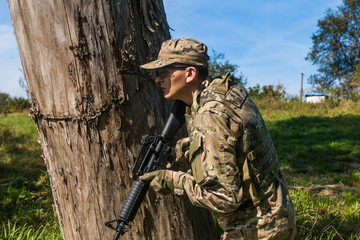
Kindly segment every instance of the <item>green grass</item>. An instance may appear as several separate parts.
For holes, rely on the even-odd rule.
[[[260,107],[267,107],[262,110],[268,128],[279,156],[282,171],[286,178],[295,207],[297,218],[298,239],[360,239],[360,108],[358,103],[347,102],[334,107],[327,104],[302,104],[298,103],[285,105],[270,106],[260,102]]]
[[[297,220],[298,240],[309,239],[360,239],[360,117],[360,103],[349,102],[316,104],[307,104],[295,102],[290,103],[266,101],[256,101],[263,115],[279,156],[281,167],[289,186],[291,196],[295,205]],[[0,118],[0,219],[2,223],[0,227],[0,239],[61,239],[60,231],[51,206],[52,202],[50,187],[48,178],[37,139],[38,134],[34,122],[25,114],[13,114]]]
[[[33,120],[25,114],[12,114],[5,117],[0,117],[0,218],[1,222],[0,231],[0,239],[61,239],[60,231],[51,206],[52,200],[50,186],[43,159],[41,157],[41,149],[37,141],[38,134]]]
[[[348,115],[332,117],[320,117],[316,116],[310,117],[301,117],[278,121],[268,121],[267,124],[277,150],[281,158],[282,165],[288,172],[289,177],[298,174],[302,174],[317,178],[322,177],[329,183],[334,183],[339,182],[339,178],[349,185],[357,184],[352,180],[354,171],[360,167],[360,131],[358,131],[360,120],[360,114],[358,115]],[[294,186],[297,182],[296,178],[290,177],[289,184]],[[313,184],[313,182],[304,182],[303,185]]]
[[[15,223],[8,222],[7,224],[3,223],[2,226],[2,232],[1,239],[12,240],[45,240],[49,239],[54,240],[61,240],[62,238],[60,234],[59,235],[58,227],[56,224],[48,223],[44,225],[40,225],[39,227],[29,226],[26,224],[19,226]]]
[[[338,190],[321,194],[326,188],[326,187],[318,189],[318,188],[311,189],[301,188],[290,191],[296,209],[298,232],[297,239],[359,239],[360,233],[359,224],[360,220],[359,211],[359,201],[360,193],[349,192],[345,190],[337,192]]]

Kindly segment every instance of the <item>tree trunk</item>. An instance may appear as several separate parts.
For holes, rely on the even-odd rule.
[[[162,2],[161,0],[99,0],[89,1],[75,0],[71,1],[49,0],[9,0],[9,4],[24,71],[28,84],[32,103],[31,114],[36,122],[45,160],[49,174],[56,211],[64,239],[112,239],[114,232],[104,226],[104,222],[114,218],[118,213],[133,180],[130,170],[144,135],[155,135],[160,132],[170,110],[169,105],[163,100],[161,92],[147,73],[140,70],[138,66],[156,57],[162,41],[170,37]],[[170,196],[162,197],[150,190],[128,233],[121,239],[217,239],[218,237],[210,214],[205,210],[193,207],[185,197]]]

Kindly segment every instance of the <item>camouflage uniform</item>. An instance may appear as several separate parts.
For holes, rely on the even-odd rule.
[[[201,89],[194,94],[194,101],[186,116],[186,123],[190,140],[189,158],[192,172],[174,175],[175,193],[180,194],[184,191],[194,205],[207,208],[217,212],[219,225],[225,232],[222,239],[294,239],[296,229],[294,208],[284,179],[279,169],[279,164],[276,152],[261,115],[255,104],[243,87],[229,80],[230,77],[226,77],[214,80],[210,83],[207,81],[203,82]]]
[[[294,208],[284,179],[280,171],[276,152],[259,110],[244,88],[232,80],[232,76],[228,75],[211,81],[204,81],[198,90],[193,94],[193,103],[186,113],[186,123],[190,140],[189,153],[185,155],[191,163],[191,169],[186,173],[177,171],[163,170],[143,177],[147,180],[153,179],[152,184],[155,190],[181,195],[185,192],[193,204],[200,207],[204,207],[217,212],[219,225],[225,231],[221,239],[294,239],[296,229]],[[159,60],[147,65],[150,69],[165,63],[159,53]],[[170,51],[172,42],[165,42],[161,51]]]

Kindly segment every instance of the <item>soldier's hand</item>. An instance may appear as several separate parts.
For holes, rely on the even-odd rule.
[[[169,170],[159,170],[148,173],[147,173],[141,176],[140,175],[140,180],[151,181],[150,186],[156,191],[163,195],[166,195],[174,192],[174,187],[173,183],[172,174],[173,171]]]
[[[189,149],[190,141],[189,137],[185,137],[187,138],[183,138],[177,141],[175,149],[176,154],[176,158],[175,161],[178,162],[184,162],[189,160]]]

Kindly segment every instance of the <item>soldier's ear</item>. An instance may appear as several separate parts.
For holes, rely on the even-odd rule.
[[[197,74],[197,70],[196,68],[191,66],[191,67],[186,68],[185,72],[186,82],[186,83],[190,83],[194,81],[194,79],[196,79]]]

